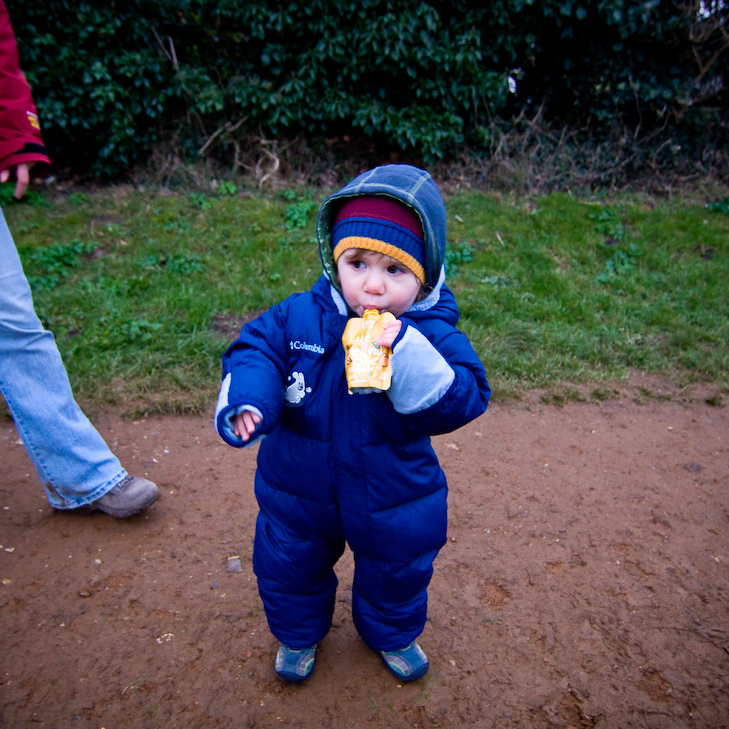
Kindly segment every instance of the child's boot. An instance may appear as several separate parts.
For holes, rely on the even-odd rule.
[[[281,643],[278,650],[275,661],[275,672],[280,679],[287,682],[295,683],[304,681],[310,674],[314,664],[317,645],[301,649],[293,649]]]
[[[406,682],[417,680],[426,674],[429,668],[429,663],[426,655],[417,643],[413,641],[409,645],[402,649],[391,651],[380,651],[383,660],[390,671],[399,679]]]

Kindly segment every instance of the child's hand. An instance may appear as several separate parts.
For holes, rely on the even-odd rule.
[[[257,426],[261,421],[261,417],[255,413],[248,411],[243,411],[233,417],[233,428],[235,435],[239,437],[246,443],[256,430]]]
[[[376,344],[381,347],[389,347],[391,348],[401,329],[402,325],[400,320],[396,319],[384,325],[384,332],[377,341]]]

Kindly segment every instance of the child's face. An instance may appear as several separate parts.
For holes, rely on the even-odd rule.
[[[410,308],[420,295],[422,288],[419,280],[411,270],[395,259],[380,253],[363,249],[348,249],[342,253],[337,262],[337,268],[344,298],[350,308],[361,317],[366,309],[377,309],[380,313],[389,312],[398,318]]]

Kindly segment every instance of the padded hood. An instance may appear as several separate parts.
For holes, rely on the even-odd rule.
[[[331,234],[337,212],[345,201],[354,197],[378,195],[394,198],[411,207],[417,214],[421,221],[425,237],[425,293],[437,292],[443,282],[443,268],[446,240],[446,212],[444,202],[437,186],[428,172],[410,165],[392,164],[377,167],[358,176],[338,192],[331,195],[322,203],[317,220],[317,236],[324,273],[341,295],[341,289],[331,250]]]

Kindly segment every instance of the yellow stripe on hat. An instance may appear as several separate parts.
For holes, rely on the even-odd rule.
[[[357,236],[349,236],[341,239],[338,243],[333,252],[333,257],[335,265],[344,251],[355,248],[369,250],[386,255],[398,261],[403,264],[418,278],[423,286],[425,283],[425,272],[423,266],[411,255],[402,249],[383,241],[367,237]]]

